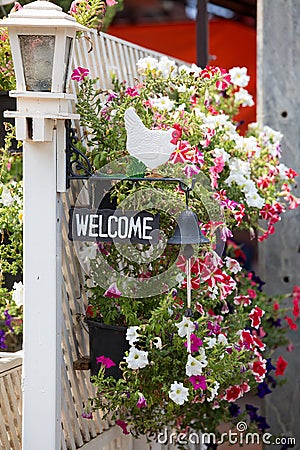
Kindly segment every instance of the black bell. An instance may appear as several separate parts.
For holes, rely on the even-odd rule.
[[[202,245],[209,244],[210,240],[202,234],[198,224],[198,220],[197,215],[192,211],[187,209],[180,213],[177,221],[177,225],[173,236],[168,240],[168,244],[178,245],[195,244]]]

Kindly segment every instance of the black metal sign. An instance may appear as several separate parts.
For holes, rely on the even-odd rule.
[[[86,208],[70,208],[69,229],[69,240],[74,241],[112,242],[121,243],[157,244],[159,227],[159,214],[154,215],[146,211],[137,211],[127,210],[127,211],[103,209],[104,210],[94,210]]]

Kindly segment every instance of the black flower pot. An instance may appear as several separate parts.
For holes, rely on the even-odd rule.
[[[123,359],[127,350],[129,350],[129,344],[126,338],[126,327],[107,325],[94,320],[86,319],[89,330],[90,360],[91,375],[97,375],[101,365],[96,362],[97,357],[102,356],[102,355],[111,359],[116,365],[110,368],[106,369],[106,376],[112,376],[116,379],[120,379],[122,377],[122,373],[119,368],[119,364]]]

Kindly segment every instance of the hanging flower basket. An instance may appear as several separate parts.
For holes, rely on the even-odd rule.
[[[98,321],[86,319],[89,330],[90,360],[91,375],[97,375],[101,364],[97,362],[97,358],[104,356],[111,359],[116,364],[106,370],[106,375],[114,377],[115,379],[119,379],[123,375],[118,366],[124,357],[127,350],[129,350],[129,344],[126,338],[126,327],[107,325]]]
[[[117,325],[127,326],[123,330],[124,348],[112,336],[98,339],[104,346],[94,351],[91,332],[91,364],[96,366],[97,377],[92,378],[98,393],[86,406],[89,416],[98,409],[116,421],[125,434],[157,436],[170,427],[180,434],[190,431],[218,433],[218,425],[228,422],[234,428],[238,420],[249,420],[249,431],[263,432],[270,427],[254,405],[239,406],[236,402],[250,391],[261,398],[268,394],[283,374],[287,364],[283,359],[271,359],[272,350],[288,343],[285,334],[288,328],[297,329],[295,321],[299,316],[300,289],[296,286],[290,294],[277,298],[276,302],[261,289],[264,283],[255,273],[242,268],[246,257],[236,243],[230,240],[236,229],[246,229],[261,242],[274,232],[274,225],[285,210],[298,208],[300,200],[291,193],[297,173],[280,162],[282,134],[256,123],[250,125],[246,136],[241,135],[233,119],[240,107],[253,106],[253,101],[245,89],[249,80],[245,68],[234,68],[229,71],[216,67],[176,67],[176,63],[164,57],[159,61],[149,57],[137,62],[140,78],[135,86],[131,87],[113,77],[113,91],[97,91],[97,81],[75,71],[72,77],[80,82],[77,108],[83,126],[88,128],[90,134],[86,150],[97,175],[123,174],[122,183],[115,183],[113,195],[119,209],[149,210],[160,215],[160,228],[167,238],[158,249],[129,246],[125,250],[110,242],[97,240],[81,247],[81,258],[88,270],[87,284],[89,303],[87,310],[88,317],[99,318],[112,326],[98,325],[105,329],[118,330]],[[187,208],[196,214],[201,232],[207,238],[196,252],[187,247],[193,245],[174,232],[175,206],[185,200]],[[133,171],[128,153],[146,166],[140,186],[133,182],[141,172]],[[171,178],[184,180],[190,191],[184,200],[184,189],[165,182]],[[107,376],[118,367],[111,368],[107,357],[119,366],[118,379]],[[279,303],[290,296],[293,302],[287,309]],[[173,153],[163,162],[161,147]],[[258,228],[258,221],[266,221],[265,228]],[[187,245],[180,254],[178,244]],[[119,357],[113,355],[112,349],[119,351]]]

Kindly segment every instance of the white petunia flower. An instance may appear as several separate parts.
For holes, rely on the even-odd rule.
[[[236,141],[237,145],[237,149],[238,148],[244,151],[248,154],[252,154],[252,153],[257,157],[261,156],[260,155],[261,149],[257,142],[256,138],[254,136],[246,137],[240,136]]]
[[[190,73],[190,67],[186,65],[181,65],[178,67],[178,71],[180,75],[182,73],[180,72]]]
[[[203,363],[189,354],[188,357],[188,359],[186,365],[186,375],[191,376],[196,375],[200,375],[202,374],[202,370],[205,365],[201,364]]]
[[[171,111],[173,108],[175,104],[176,103],[167,96],[162,96],[160,97],[159,97],[152,99],[152,106],[157,108],[158,110]]]
[[[256,185],[253,180],[249,179],[246,179],[242,187],[245,194],[251,194],[249,195],[256,194],[257,192],[257,190]]]
[[[217,341],[215,337],[207,337],[203,340],[205,340],[205,343],[208,348],[212,348],[216,345]]]
[[[188,330],[190,334],[191,333],[195,330],[195,326],[193,322],[189,319],[185,317],[183,317],[182,321],[176,324],[176,326],[178,329],[178,334],[180,337],[184,337],[188,334]]]
[[[229,162],[229,166],[231,173],[234,173],[242,175],[247,177],[250,175],[251,169],[250,164],[248,161],[244,161],[239,158],[231,158]]]
[[[280,178],[284,180],[288,179],[287,173],[285,172],[289,169],[288,168],[285,164],[281,163],[277,166],[277,170],[278,168]]]
[[[237,86],[241,87],[245,87],[248,85],[250,78],[250,77],[251,76],[247,75],[247,68],[245,67],[234,67],[230,69],[229,72],[231,78],[231,82]]]
[[[235,104],[240,105],[243,107],[250,107],[254,105],[253,97],[252,95],[248,93],[248,91],[242,88],[239,91],[234,94],[234,100]]]
[[[246,202],[249,207],[255,207],[259,209],[260,209],[264,206],[265,202],[265,200],[256,192],[250,191],[252,192],[246,193],[245,194]]]
[[[160,350],[161,348],[162,350],[162,341],[160,337],[158,336],[153,339],[153,344],[155,347],[156,348]]]
[[[206,398],[207,401],[211,402],[218,394],[218,390],[220,386],[220,384],[216,381],[215,381],[212,387],[209,388],[209,390],[211,394],[209,398]]]
[[[221,333],[218,336],[218,342],[224,345],[227,345],[228,343],[228,341],[225,335]],[[224,355],[223,356],[224,358]]]
[[[134,342],[138,341],[139,337],[138,331],[140,327],[138,326],[132,326],[128,328],[126,332],[126,340],[128,340],[130,345],[133,345]]]
[[[136,348],[136,347],[132,346],[129,351],[129,353],[127,357],[125,357],[125,359],[128,365],[128,368],[135,370],[137,369],[146,367],[149,363],[148,358],[148,352],[146,351],[141,351]]]
[[[188,400],[189,389],[183,386],[183,383],[175,381],[175,382],[171,384],[171,387],[169,392],[169,396],[176,404],[183,405],[184,402]]]
[[[216,157],[220,157],[220,155],[225,163],[229,161],[230,157],[230,155],[223,149],[225,148],[219,148],[215,147],[213,151],[213,155]]]
[[[137,69],[138,73],[143,75],[144,74],[149,70],[153,70],[158,68],[158,60],[152,57],[148,56],[149,57],[141,58],[137,63]]]
[[[182,84],[177,87],[177,91],[180,93],[185,93],[187,90],[187,86],[184,84]]]
[[[234,182],[239,186],[244,186],[247,181],[247,180],[244,175],[240,174],[237,172],[232,172],[229,177],[225,180],[225,183],[229,185],[230,187],[233,182]]]
[[[158,65],[158,69],[161,73],[161,75],[165,78],[172,77],[176,75],[177,71],[177,69],[175,61],[170,59],[166,56],[164,56],[159,60]]]
[[[234,273],[235,274],[241,271],[242,268],[237,260],[234,259],[227,256],[225,259],[226,266],[230,272]]]
[[[4,185],[2,185],[2,193],[0,199],[0,203],[1,203],[5,206],[11,206],[14,202],[15,200],[11,194],[10,190]]]
[[[190,68],[189,73],[193,73],[195,77],[197,77],[201,74],[202,70],[202,68],[193,63]]]
[[[16,304],[19,307],[23,305],[24,293],[24,286],[22,282],[21,281],[19,282],[14,282],[12,294],[12,298],[13,300]]]

